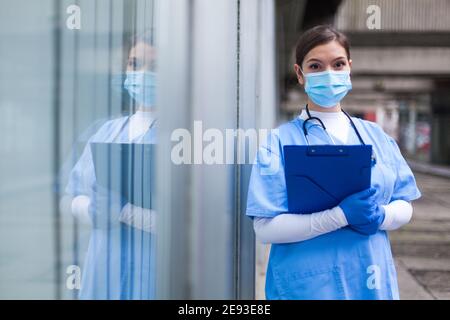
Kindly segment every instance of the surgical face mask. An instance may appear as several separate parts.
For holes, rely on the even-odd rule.
[[[314,103],[325,108],[330,108],[336,106],[346,95],[352,88],[350,76],[350,71],[325,71],[321,72],[303,74],[305,78],[305,92]]]
[[[156,73],[148,71],[128,71],[126,74],[126,78],[124,83],[124,87],[128,92],[131,97],[140,105],[146,107],[154,107],[156,100]]]

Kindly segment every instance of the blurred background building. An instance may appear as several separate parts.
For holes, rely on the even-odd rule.
[[[409,158],[437,164],[450,164],[450,102],[450,21],[448,17],[450,8],[449,1],[439,0],[428,3],[419,0],[371,1],[359,1],[346,0],[326,2],[300,1],[296,3],[298,15],[304,14],[304,20],[293,16],[293,12],[286,8],[293,4],[288,1],[278,1],[281,18],[280,23],[288,19],[285,28],[290,30],[280,30],[284,35],[285,46],[283,64],[285,90],[282,91],[282,118],[286,119],[297,113],[300,105],[305,104],[305,95],[297,88],[295,75],[291,66],[293,62],[293,44],[299,33],[303,30],[320,23],[331,23],[349,36],[351,44],[353,91],[345,101],[345,108],[353,114],[376,122],[399,142],[401,148]],[[379,18],[380,22],[379,29],[371,29],[371,17]],[[380,12],[372,11],[370,6],[377,6]]]
[[[106,120],[130,112],[127,94],[121,90],[122,76],[128,53],[130,37],[152,29],[156,39],[158,54],[158,92],[159,136],[157,169],[158,211],[162,213],[158,222],[157,278],[158,298],[262,298],[267,247],[255,244],[251,221],[245,215],[246,197],[251,165],[175,165],[170,161],[171,133],[178,128],[193,129],[193,121],[201,119],[204,128],[227,129],[271,128],[298,115],[306,100],[293,71],[293,53],[298,37],[309,27],[324,23],[332,24],[349,35],[353,62],[352,78],[354,88],[342,106],[353,114],[378,123],[397,140],[409,161],[430,171],[436,164],[447,179],[417,172],[424,200],[418,203],[418,222],[397,237],[396,250],[401,256],[407,288],[431,287],[421,298],[445,297],[450,291],[450,204],[447,199],[450,192],[450,59],[450,0],[161,0],[0,0],[0,266],[0,298],[75,299],[79,291],[66,284],[72,265],[82,268],[90,230],[73,218],[61,201],[65,174],[75,162],[90,136]],[[368,6],[380,7],[381,29],[368,29]],[[73,13],[69,8],[74,5],[80,8],[81,28],[69,28],[67,22]]]

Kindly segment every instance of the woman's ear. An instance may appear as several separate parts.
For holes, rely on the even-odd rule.
[[[349,59],[349,66],[351,69],[352,65],[352,61],[353,60]]]
[[[301,71],[301,67],[297,64],[295,64],[294,67],[297,77],[298,81],[300,85],[304,85],[304,80],[303,75]]]

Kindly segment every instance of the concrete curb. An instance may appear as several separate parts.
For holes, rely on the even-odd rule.
[[[430,164],[408,159],[407,162],[411,169],[416,172],[438,176],[450,179],[450,167],[437,165]]]

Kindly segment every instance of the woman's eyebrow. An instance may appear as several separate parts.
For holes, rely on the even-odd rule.
[[[313,62],[311,61],[323,62],[320,60],[315,58],[311,58],[307,60],[306,63]]]
[[[323,62],[319,59],[315,58],[311,58],[307,60],[306,63],[313,62],[311,61],[316,61],[321,63]],[[332,60],[332,62],[337,61],[335,60],[345,59],[345,57],[343,56],[339,56],[341,57],[338,57]]]

